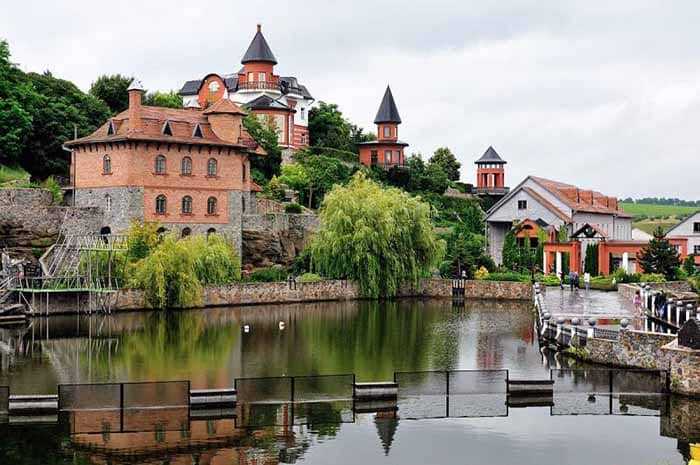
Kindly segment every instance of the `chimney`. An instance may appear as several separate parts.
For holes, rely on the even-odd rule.
[[[134,132],[141,131],[142,127],[141,120],[141,111],[142,97],[144,90],[141,82],[134,78],[127,90],[129,99],[128,115],[129,119],[129,131]]]
[[[261,24],[257,24],[257,32],[261,32]]]

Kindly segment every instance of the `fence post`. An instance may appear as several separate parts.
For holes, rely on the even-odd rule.
[[[291,390],[290,397],[292,403],[294,403],[295,395],[295,377],[292,376],[291,378],[290,389]]]
[[[124,432],[124,383],[120,383],[120,432]]]
[[[609,376],[609,394],[610,392],[609,399],[609,412],[611,416],[613,413],[613,372],[612,370],[608,370]]]
[[[449,371],[445,371],[446,379],[446,417],[449,417],[449,408],[450,398],[449,400],[450,394]]]

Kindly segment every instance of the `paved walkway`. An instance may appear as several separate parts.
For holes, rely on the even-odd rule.
[[[553,287],[548,287],[545,294],[545,304],[548,311],[555,317],[562,316],[566,318],[579,317],[586,317],[618,319],[625,317],[633,319],[638,316],[632,303],[621,297],[617,292],[575,290],[571,292],[568,287],[563,290]]]

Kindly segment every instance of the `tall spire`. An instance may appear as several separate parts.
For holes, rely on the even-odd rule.
[[[376,124],[391,123],[400,125],[401,121],[391,90],[388,85],[376,116],[374,122]]]
[[[241,61],[242,65],[251,62],[268,62],[273,64],[277,64],[277,61],[268,44],[261,31],[261,25],[257,24],[257,31],[246,52]]]

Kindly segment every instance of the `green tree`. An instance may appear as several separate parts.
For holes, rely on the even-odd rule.
[[[454,228],[452,232],[447,236],[446,243],[446,256],[440,268],[441,275],[444,277],[450,277],[461,276],[462,272],[466,272],[467,278],[472,279],[476,270],[483,266],[490,271],[494,271],[495,265],[493,261],[485,252],[486,241],[484,236],[470,231],[467,227],[461,225]]]
[[[641,266],[646,273],[654,273],[663,274],[667,280],[674,280],[681,264],[678,251],[666,238],[662,228],[659,226],[654,232],[653,237],[649,243],[641,252],[639,258],[639,262]]]
[[[309,181],[306,191],[299,193],[302,200],[309,208],[313,208],[319,205],[326,194],[337,184],[345,184],[350,178],[352,170],[344,163],[336,158],[322,155],[316,155],[304,150],[296,152],[294,159],[302,165],[308,175]]]
[[[182,98],[175,90],[165,92],[161,91],[150,92],[145,95],[144,100],[144,105],[160,107],[175,108],[182,108]]]
[[[258,171],[264,175],[265,179],[270,179],[275,175],[279,175],[282,156],[282,152],[278,142],[278,129],[272,120],[261,121],[252,113],[250,113],[243,118],[243,125],[248,132],[260,145],[266,151],[266,155],[260,156],[255,155],[251,157],[251,169]]]
[[[598,253],[599,247],[597,243],[592,243],[587,246],[585,256],[584,267],[584,271],[591,274],[593,276],[598,275]]]
[[[112,75],[102,75],[98,77],[96,81],[91,84],[89,94],[103,101],[110,108],[112,115],[128,109],[128,94],[127,90],[134,78],[116,74]]]
[[[320,211],[321,225],[310,246],[314,268],[326,277],[356,279],[363,294],[368,297],[395,296],[402,283],[416,284],[420,278],[426,276],[441,262],[444,255],[445,244],[435,236],[430,220],[430,206],[396,188],[384,188],[368,178],[362,171],[354,175],[347,186],[336,186],[325,198]]]
[[[341,150],[352,151],[356,151],[352,141],[352,131],[351,124],[346,120],[336,104],[331,104],[320,101],[318,106],[310,110],[308,123],[310,142],[311,146],[327,147]]]
[[[502,263],[505,268],[514,271],[518,269],[519,263],[520,255],[514,230],[512,229],[506,233],[502,249]]]
[[[450,181],[458,181],[460,177],[460,169],[461,165],[448,147],[442,147],[437,149],[429,160],[429,164],[436,165],[440,167]]]
[[[695,262],[695,255],[693,254],[689,254],[683,262],[683,269],[688,276],[692,276],[696,273]]]

